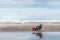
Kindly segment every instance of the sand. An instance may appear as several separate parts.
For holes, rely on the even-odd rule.
[[[39,25],[38,23],[25,24],[14,24],[10,23],[12,24],[8,24],[2,23],[4,24],[0,24],[0,32],[11,32],[24,31],[32,31],[32,27],[35,27]],[[42,30],[40,31],[45,32],[60,32],[60,24],[56,24],[48,23],[42,23]]]

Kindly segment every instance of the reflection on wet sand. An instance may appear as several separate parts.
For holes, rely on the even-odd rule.
[[[41,38],[42,40],[43,36],[42,32],[37,32],[39,33],[34,32],[32,33],[37,35],[35,36],[39,36],[40,40]]]

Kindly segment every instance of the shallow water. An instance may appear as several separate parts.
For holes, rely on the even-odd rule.
[[[33,32],[0,32],[0,40],[60,40],[60,32],[43,32],[42,35],[40,35],[41,36],[41,38],[39,36],[35,34],[32,34]],[[41,33],[40,34],[41,34]]]
[[[60,32],[46,32],[44,33],[43,34],[44,38],[42,39],[47,40],[60,40]]]

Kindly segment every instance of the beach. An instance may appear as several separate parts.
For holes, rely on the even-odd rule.
[[[9,23],[11,24],[3,23],[1,24],[0,22],[0,32],[13,32],[26,31],[32,31],[32,27],[35,27],[39,25],[38,23],[32,23],[20,24],[15,24]],[[47,23],[42,23],[42,30],[40,31],[45,32],[60,32],[60,24]]]

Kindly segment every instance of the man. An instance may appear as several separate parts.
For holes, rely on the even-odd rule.
[[[42,24],[38,25],[40,26],[36,26],[36,31],[40,31],[42,28]]]
[[[42,28],[42,24],[40,24],[39,27],[39,32]]]

